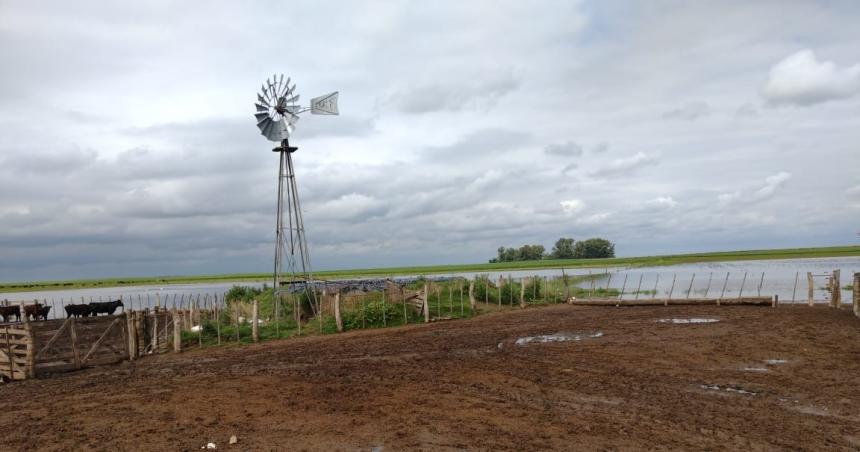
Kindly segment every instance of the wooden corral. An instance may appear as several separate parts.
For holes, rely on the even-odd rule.
[[[92,366],[110,364],[152,353],[162,353],[170,350],[174,339],[173,317],[169,311],[143,311],[104,316],[60,319],[0,326],[0,377],[9,380],[18,380],[74,370]]]
[[[28,323],[25,327],[29,330],[30,348],[32,366],[28,373],[29,378],[45,374],[78,369],[87,366],[110,364],[125,360],[128,355],[126,336],[125,314],[111,316],[71,318]]]
[[[0,374],[7,379],[16,380],[57,372],[79,369],[87,366],[116,363],[128,357],[125,314],[110,316],[60,319],[37,322],[24,322],[20,324],[3,326],[0,330],[0,346],[3,350],[0,354]]]

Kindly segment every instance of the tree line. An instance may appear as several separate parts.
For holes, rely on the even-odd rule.
[[[489,260],[489,263],[539,260],[550,259],[595,258],[610,258],[615,257],[614,243],[602,238],[592,238],[581,241],[576,241],[572,238],[563,238],[557,240],[550,253],[546,253],[544,245],[524,245],[518,248],[507,248],[503,246],[498,248],[496,257]]]

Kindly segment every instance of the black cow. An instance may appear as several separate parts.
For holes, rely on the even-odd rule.
[[[67,314],[67,318],[72,317],[86,317],[90,315],[91,311],[90,305],[85,304],[71,304],[64,306],[64,308]]]
[[[14,316],[17,322],[21,320],[20,306],[16,305],[13,306],[0,306],[0,314],[3,318],[4,323],[8,323],[10,317]]]
[[[124,306],[121,300],[114,300],[116,301],[104,302],[95,302],[89,303],[90,309],[90,313],[92,316],[96,316],[101,313],[104,313],[112,316],[119,306]]]

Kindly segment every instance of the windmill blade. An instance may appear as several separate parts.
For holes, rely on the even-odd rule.
[[[256,103],[254,104],[258,112],[267,112],[269,109],[269,107],[259,104],[260,103]]]
[[[271,107],[265,99],[259,94],[257,94],[257,96],[258,102],[265,106],[269,108],[271,108]]]
[[[284,92],[280,94],[282,95],[280,96],[286,96],[288,91],[290,90],[290,79],[291,78],[287,77],[287,83],[284,84]]]
[[[268,124],[273,121],[271,119],[267,117],[257,123],[257,127],[263,132]]]
[[[295,95],[290,98],[285,100],[286,103],[292,103],[298,101],[300,95]]]
[[[271,133],[274,128],[275,121],[269,121],[264,124],[264,125],[262,129],[261,129],[263,134],[268,137],[270,137]]]
[[[261,121],[266,118],[269,118],[269,114],[266,112],[259,112],[254,115],[257,118],[258,122]]]
[[[267,87],[268,85],[267,92],[267,96],[274,101],[278,100],[277,99],[276,95],[274,93],[274,88],[270,81],[267,78]]]
[[[292,134],[293,128],[283,120],[276,122],[277,127],[274,133],[271,134],[270,139],[279,141],[288,138]]]
[[[277,91],[279,94],[283,86],[283,74],[281,74],[277,86],[278,86]]]

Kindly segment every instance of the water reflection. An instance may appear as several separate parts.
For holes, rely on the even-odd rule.
[[[594,280],[578,284],[585,289],[602,287],[623,290],[623,299],[658,297],[735,297],[741,295],[779,295],[781,302],[806,301],[808,287],[806,273],[811,272],[816,275],[813,286],[814,298],[819,301],[827,300],[830,294],[825,290],[826,280],[824,276],[836,269],[841,270],[841,285],[852,284],[854,272],[860,272],[860,257],[836,258],[714,262],[639,268],[617,268],[565,269],[564,273],[570,275],[595,275]],[[128,309],[137,309],[159,305],[170,306],[187,303],[192,298],[202,303],[223,299],[223,295],[235,284],[260,288],[264,282],[218,282],[205,283],[111,287],[50,291],[0,293],[0,300],[8,300],[12,303],[39,301],[52,307],[50,318],[65,317],[62,306],[66,304],[123,299]],[[460,277],[471,278],[477,275],[487,275],[494,281],[501,277],[518,279],[533,276],[552,278],[562,275],[562,268],[549,269],[481,272],[466,272],[432,275],[436,277]],[[850,294],[843,292],[843,302],[850,301]]]

